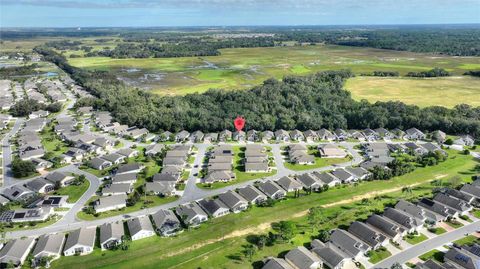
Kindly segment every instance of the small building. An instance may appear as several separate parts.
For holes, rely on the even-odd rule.
[[[101,158],[95,157],[96,158],[92,158],[89,162],[89,166],[94,169],[99,170],[103,170],[108,168],[112,166],[113,164],[112,162]]]
[[[13,264],[15,268],[20,267],[25,261],[28,255],[34,246],[35,240],[34,238],[21,238],[19,239],[12,240],[6,243],[4,247],[0,251],[0,266],[3,268],[10,268],[9,265]]]
[[[67,236],[67,238],[63,252],[64,256],[85,255],[89,254],[93,251],[95,240],[96,228],[81,228],[70,232]]]
[[[155,235],[155,232],[148,216],[143,216],[127,220],[127,224],[130,234],[132,242],[133,241],[153,236]]]
[[[214,218],[220,217],[226,215],[230,213],[229,207],[222,202],[222,201],[217,198],[218,199],[210,199],[206,198],[201,200],[197,202],[204,211],[210,216]]]
[[[32,253],[32,255],[34,260],[34,264],[38,264],[41,259],[48,256],[51,260],[55,260],[61,257],[62,248],[65,242],[65,235],[62,233],[58,233],[56,234],[52,234],[44,235],[40,236],[36,245]]]
[[[218,198],[221,201],[234,213],[238,213],[247,209],[248,207],[248,202],[241,196],[237,193],[233,191],[227,191],[229,192],[219,194]]]
[[[204,222],[208,220],[208,215],[198,204],[191,202],[193,203],[190,203],[178,206],[175,211],[180,220],[186,225],[194,227],[199,225]]]
[[[276,183],[272,181],[268,180],[266,181],[258,184],[258,188],[270,198],[275,200],[282,199],[286,196],[286,191]]]
[[[260,191],[255,187],[250,185],[244,187],[237,190],[240,195],[244,198],[251,204],[260,204],[266,201],[267,197],[267,196]]]
[[[180,231],[181,229],[181,225],[180,221],[174,213],[173,211],[162,209],[151,215],[152,217],[153,223],[158,234],[162,235],[163,236],[170,236],[174,235]]]
[[[95,203],[94,208],[96,212],[96,213],[107,212],[105,211],[116,210],[121,209],[126,207],[126,202],[127,198],[128,198],[126,194],[121,194],[119,195],[111,195],[113,196],[100,197]]]
[[[318,149],[321,157],[324,158],[345,158],[347,155],[347,153],[342,149],[335,145],[331,144],[322,144],[318,146]]]
[[[123,222],[119,221],[115,222],[102,224],[99,229],[100,231],[100,240],[99,242],[102,250],[112,249],[118,246],[122,242],[124,234],[124,229]]]
[[[299,246],[299,247],[293,249],[288,252],[285,256],[285,260],[291,264],[296,268],[303,269],[318,269],[322,267],[322,263],[319,257],[314,254],[307,249],[303,246]]]
[[[38,193],[45,194],[53,191],[55,188],[54,184],[42,178],[39,178],[35,179],[26,183],[25,186],[31,190],[36,192]]]
[[[55,185],[61,187],[67,186],[74,182],[75,178],[74,176],[65,173],[59,172],[52,172],[54,173],[50,173],[44,178],[47,180],[51,182]]]
[[[302,186],[299,182],[292,178],[285,176],[282,177],[275,182],[287,192],[292,192],[302,190]]]

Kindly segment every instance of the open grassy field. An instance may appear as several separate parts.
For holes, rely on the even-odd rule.
[[[260,84],[266,79],[272,77],[279,79],[287,75],[301,75],[326,70],[350,69],[358,74],[378,70],[398,71],[402,74],[412,71],[422,71],[438,67],[444,68],[459,76],[467,70],[480,69],[480,60],[475,57],[434,56],[427,54],[366,48],[361,48],[327,45],[317,45],[315,46],[296,46],[265,48],[247,48],[221,49],[221,56],[165,58],[128,59],[114,59],[103,57],[79,58],[69,58],[69,62],[74,66],[91,69],[112,70],[121,78],[132,85],[151,90],[156,93],[165,94],[184,94],[194,92],[201,92],[211,88],[236,89],[248,88]]]
[[[320,227],[320,229],[330,229],[337,226],[349,224],[353,220],[365,218],[374,211],[383,209],[386,204],[395,203],[400,197],[407,198],[413,198],[431,193],[433,185],[427,182],[436,179],[447,179],[458,174],[463,180],[468,180],[474,174],[479,172],[474,168],[478,163],[470,156],[449,152],[451,156],[448,161],[432,167],[420,168],[409,174],[386,181],[379,181],[363,182],[356,185],[334,188],[322,193],[315,193],[295,199],[290,199],[276,203],[273,207],[254,207],[245,212],[210,220],[196,229],[192,229],[172,238],[166,238],[154,237],[133,242],[128,251],[113,251],[101,252],[98,248],[90,255],[79,257],[63,257],[58,261],[53,262],[52,268],[114,268],[118,269],[139,267],[146,268],[252,268],[252,263],[268,256],[276,256],[295,247],[309,242],[316,233],[309,224],[304,211],[314,206],[324,206],[323,214],[334,217]],[[282,220],[294,220],[301,232],[288,242],[275,244],[257,251],[251,260],[243,256],[242,252],[243,246],[251,240],[250,234],[264,233],[269,231],[270,223]],[[360,201],[367,195],[372,198],[380,192],[394,189],[387,194],[381,195],[381,199],[368,199],[368,203]],[[411,184],[420,184],[413,188],[413,194],[401,193],[401,187]]]
[[[465,76],[453,76],[455,77],[432,78],[411,78],[403,77],[399,78],[385,77],[356,77],[348,80],[345,87],[352,93],[352,97],[357,100],[366,99],[370,102],[395,100],[410,104],[414,104],[423,107],[435,105],[439,105],[447,107],[452,107],[460,103],[465,103],[474,106],[480,106],[480,78]]]

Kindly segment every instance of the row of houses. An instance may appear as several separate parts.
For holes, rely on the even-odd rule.
[[[46,175],[46,176],[34,179],[22,185],[16,185],[3,189],[0,198],[0,203],[4,205],[10,202],[18,202],[28,205],[24,208],[4,211],[0,216],[0,222],[14,223],[31,222],[38,222],[45,221],[54,214],[53,208],[58,207],[64,207],[66,204],[67,196],[53,196],[48,194],[59,188],[65,187],[72,184],[75,180],[75,176],[66,173],[58,172],[54,172]]]
[[[101,130],[106,133],[133,140],[138,141],[143,141],[147,142],[156,140],[157,136],[153,134],[149,133],[147,129],[143,128],[139,128],[134,126],[123,125],[113,120],[113,118],[109,112],[100,111],[93,113],[93,109],[90,107],[82,107],[77,110],[78,113],[87,116],[93,115],[95,125]]]
[[[284,259],[276,258],[269,259],[263,268],[271,269],[320,268],[325,265],[333,269],[350,268],[370,251],[374,251],[392,242],[397,242],[406,235],[418,230],[426,224],[433,225],[440,221],[466,214],[473,209],[471,204],[479,198],[454,189],[446,189],[435,195],[433,199],[423,198],[416,205],[402,199],[393,207],[386,208],[382,215],[374,214],[368,217],[364,222],[358,221],[351,223],[347,230],[335,229],[330,232],[329,240],[325,242],[316,239],[312,241],[310,250],[302,246],[288,252]],[[452,267],[456,268],[471,268],[469,267]]]
[[[476,244],[471,245],[454,246],[447,251],[443,256],[444,261],[440,263],[430,259],[424,262],[420,262],[416,264],[415,268],[422,269],[474,269],[479,268],[480,260],[480,245]]]
[[[232,145],[226,144],[222,145],[218,145],[212,148],[208,154],[208,161],[207,172],[203,180],[206,183],[223,182],[227,182],[235,179],[236,175],[233,171],[234,159],[234,153]]]
[[[102,196],[95,203],[94,208],[97,213],[120,209],[127,206],[126,202],[130,193],[133,192],[133,187],[137,180],[139,174],[145,167],[140,163],[131,163],[119,164],[132,157],[138,156],[138,151],[130,149],[120,149],[112,158],[112,154],[90,160],[91,165],[99,168],[120,164],[116,170],[109,183],[102,187]],[[160,144],[156,144],[150,146],[145,149],[145,154],[151,156],[159,154],[165,150],[165,155],[162,161],[163,163],[161,171],[153,176],[152,182],[146,182],[144,187],[147,194],[151,195],[170,196],[175,194],[176,186],[181,179],[182,173],[186,165],[192,151],[192,147],[188,145],[178,145],[167,151],[165,146]],[[119,155],[125,157],[120,159]]]
[[[241,131],[232,132],[227,129],[218,133],[209,133],[205,134],[200,131],[190,132],[183,130],[175,134],[168,131],[161,133],[159,139],[164,141],[189,142],[195,143],[206,142],[211,142],[242,141],[255,142],[262,141],[266,142],[273,141],[279,142],[302,141],[306,142],[323,141],[344,141],[348,139],[353,139],[361,141],[373,141],[399,139],[406,140],[423,140],[427,138],[426,134],[416,128],[411,128],[404,131],[396,129],[390,131],[384,128],[357,130],[346,130],[338,128],[333,131],[325,129],[321,129],[317,131],[309,130],[303,132],[298,130],[288,131],[282,129],[275,131],[264,131],[248,130],[247,132]],[[442,144],[446,136],[439,135],[442,139],[438,139]],[[440,131],[435,131],[440,134],[445,134]]]
[[[14,96],[13,96],[11,87],[13,83],[12,81],[8,80],[0,80],[0,110],[9,110],[15,102]]]

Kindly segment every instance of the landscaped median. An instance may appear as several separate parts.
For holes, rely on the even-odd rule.
[[[458,174],[464,179],[469,179],[474,173],[473,169],[476,163],[471,156],[450,152],[449,160],[432,167],[419,168],[411,173],[385,181],[376,181],[364,182],[354,185],[332,188],[325,192],[302,196],[295,199],[289,199],[275,203],[273,207],[253,207],[247,211],[237,214],[232,214],[216,219],[211,219],[206,223],[197,228],[186,231],[172,238],[155,237],[143,240],[132,242],[129,251],[115,251],[101,252],[98,248],[90,255],[79,257],[63,257],[52,264],[52,268],[113,268],[118,269],[142,266],[142,268],[168,268],[174,266],[181,268],[251,268],[253,262],[243,256],[244,245],[254,242],[257,233],[264,234],[271,229],[271,223],[286,220],[294,221],[297,231],[292,239],[259,249],[252,256],[252,261],[258,261],[268,256],[275,256],[296,246],[306,244],[318,235],[318,230],[328,230],[342,225],[346,225],[357,219],[363,219],[377,210],[383,210],[385,206],[395,203],[399,198],[413,198],[428,195],[435,186],[427,182],[436,179],[447,179]],[[316,206],[323,206],[322,215],[329,220],[314,228],[307,217],[309,209]],[[412,186],[412,193],[402,192],[402,188],[408,185]]]

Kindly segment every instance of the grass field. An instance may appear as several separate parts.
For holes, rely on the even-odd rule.
[[[391,256],[392,254],[387,250],[383,248],[382,248],[375,251],[370,251],[369,254],[370,255],[369,262],[373,264],[375,264]]]
[[[447,107],[452,107],[460,103],[465,103],[474,106],[480,106],[480,78],[465,76],[455,76],[457,77],[434,78],[406,78],[408,77],[396,78],[368,77],[356,77],[348,80],[346,84],[346,89],[352,93],[352,97],[357,100],[366,99],[371,102],[392,100],[401,101],[408,104],[414,104],[423,107],[435,105],[439,105]]]
[[[90,255],[79,257],[63,257],[52,264],[52,268],[114,268],[118,269],[135,267],[152,268],[252,268],[252,263],[268,256],[276,256],[299,245],[310,242],[314,235],[306,217],[300,213],[314,206],[320,206],[342,201],[347,202],[342,205],[336,205],[324,208],[323,213],[334,218],[320,228],[327,229],[347,224],[354,220],[365,218],[375,210],[380,210],[387,204],[394,203],[400,197],[415,195],[415,197],[429,193],[434,186],[426,182],[438,178],[446,179],[458,174],[462,179],[467,180],[478,171],[474,169],[476,163],[470,156],[457,154],[450,152],[451,156],[448,161],[433,167],[420,168],[409,174],[386,181],[380,181],[362,182],[355,186],[349,186],[331,189],[323,193],[304,196],[279,202],[272,207],[254,207],[245,212],[210,220],[196,229],[184,232],[172,238],[165,238],[155,237],[133,242],[129,251],[112,251],[102,252],[97,249]],[[281,220],[294,220],[301,231],[289,242],[274,245],[258,250],[251,261],[241,254],[243,247],[249,241],[249,233],[265,232],[271,222]],[[353,202],[344,201],[345,197],[354,197],[369,194],[373,196],[372,192],[399,188],[410,184],[423,184],[413,188],[413,194],[408,194],[398,191],[383,195],[381,199],[369,199],[369,203]]]
[[[414,245],[424,241],[428,239],[428,237],[423,234],[419,233],[421,234],[413,235],[414,234],[410,235],[410,234],[405,236],[403,239],[408,243]]]
[[[103,57],[79,58],[69,58],[69,62],[74,66],[91,69],[112,70],[120,77],[132,85],[148,89],[161,94],[184,94],[194,92],[201,92],[211,88],[236,89],[248,88],[261,83],[266,79],[272,77],[279,79],[287,75],[301,75],[326,70],[350,69],[358,74],[378,70],[385,70],[398,71],[402,74],[412,71],[422,71],[437,67],[445,68],[457,75],[461,75],[467,70],[480,69],[480,61],[474,57],[434,56],[427,54],[366,48],[316,45],[317,46],[298,46],[267,48],[249,48],[221,49],[221,56],[165,58],[130,59],[114,59]]]
[[[82,184],[77,186],[75,185],[67,186],[59,189],[54,192],[54,195],[68,195],[67,203],[75,203],[88,189],[91,183],[87,180],[85,180]]]

